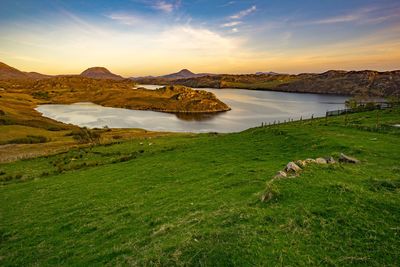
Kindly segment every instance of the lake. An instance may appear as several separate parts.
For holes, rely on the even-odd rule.
[[[324,116],[326,111],[344,108],[344,103],[348,98],[347,96],[294,93],[232,89],[200,89],[212,92],[222,101],[229,105],[233,110],[215,114],[203,114],[199,115],[187,114],[173,114],[149,111],[143,111],[104,107],[90,103],[79,103],[68,105],[41,105],[35,109],[45,116],[63,122],[91,128],[100,128],[106,126],[110,128],[140,128],[155,131],[194,132],[219,132],[224,133],[241,131],[253,127],[259,126],[263,123],[270,123],[292,119],[306,118]],[[148,89],[156,89],[156,85]]]

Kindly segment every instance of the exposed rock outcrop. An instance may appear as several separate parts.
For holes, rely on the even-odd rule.
[[[273,197],[277,195],[278,190],[274,184],[274,181],[281,179],[294,178],[299,175],[302,170],[309,164],[318,164],[322,165],[331,164],[335,164],[338,162],[331,156],[324,158],[320,157],[316,159],[307,158],[306,160],[298,160],[294,162],[289,162],[285,167],[284,171],[280,171],[267,183],[267,187],[261,195],[261,201],[264,202],[270,201]],[[359,160],[352,157],[346,156],[345,154],[341,153],[339,160],[339,162],[348,163],[359,163]],[[301,166],[302,168],[298,167]]]

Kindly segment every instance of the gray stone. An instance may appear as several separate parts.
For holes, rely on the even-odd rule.
[[[328,164],[335,164],[336,162],[334,158],[332,157],[326,157],[325,159]]]
[[[306,161],[302,160],[297,160],[295,163],[300,167],[304,168],[307,164]]]
[[[297,173],[301,171],[302,170],[298,165],[293,162],[289,162],[286,167],[285,170],[288,173]]]
[[[309,158],[303,161],[307,164],[311,163],[315,163],[317,161],[315,159]]]
[[[327,163],[326,159],[322,158],[318,158],[314,161],[318,164],[327,164]]]
[[[339,162],[346,163],[351,163],[356,164],[360,162],[358,159],[348,156],[342,153],[341,154],[339,160]]]
[[[278,179],[285,178],[287,177],[287,173],[283,171],[278,171],[278,172],[274,177],[274,179]]]

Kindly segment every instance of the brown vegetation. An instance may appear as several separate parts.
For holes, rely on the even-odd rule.
[[[365,70],[367,71],[330,71],[320,74],[301,74],[297,75],[277,74],[255,74],[233,75],[210,75],[206,76],[181,79],[149,78],[136,79],[137,82],[151,84],[171,84],[188,86],[196,88],[233,88],[250,89],[269,90],[289,92],[314,93],[334,94],[379,96],[383,97],[396,96],[400,96],[400,71],[394,71],[382,72]]]

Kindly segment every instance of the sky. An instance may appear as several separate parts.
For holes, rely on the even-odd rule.
[[[47,74],[75,74],[94,66],[104,66],[113,72],[127,77],[168,74],[186,68],[197,73],[252,73],[262,71],[271,71],[284,73],[322,72],[332,69],[355,70],[372,69],[381,71],[400,69],[400,0],[196,0],[16,0],[0,0],[0,61],[24,71],[35,71]]]

